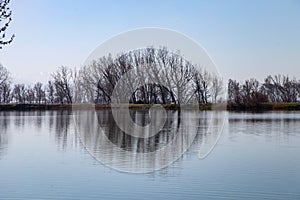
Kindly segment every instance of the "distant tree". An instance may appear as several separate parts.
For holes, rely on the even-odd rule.
[[[10,44],[13,40],[15,36],[16,35],[12,35],[9,39],[6,39],[6,33],[5,35],[7,28],[8,28],[11,21],[12,20],[11,15],[12,13],[8,5],[10,1],[11,0],[0,0],[0,49],[2,49],[4,45]]]
[[[4,67],[0,64],[0,102],[8,103],[10,100],[10,94],[11,90],[10,86],[11,80],[11,75],[9,71]]]
[[[59,103],[60,102],[62,104],[66,102],[66,103],[70,104],[72,103],[73,95],[73,82],[74,84],[73,77],[73,73],[71,69],[66,67],[62,66],[56,72],[52,74],[52,77],[54,81],[55,91],[56,91],[55,95]]]
[[[53,85],[52,81],[48,81],[48,83],[46,88],[47,96],[46,94],[47,100],[48,102],[52,104],[55,103],[55,98],[54,94],[55,96],[55,92],[54,83]]]
[[[9,103],[11,100],[11,87],[10,82],[6,82],[2,84],[0,88],[0,102],[7,103]]]
[[[181,55],[177,54],[169,53],[168,58],[168,64],[169,66],[167,71],[169,72],[168,75],[169,79],[171,79],[172,85],[169,85],[169,88],[171,88],[173,94],[175,94],[177,98],[177,103],[179,104],[183,103],[187,103],[188,99],[189,99],[193,92],[189,90],[190,84],[191,86],[193,82],[193,78],[194,74],[193,73],[195,68],[194,67],[191,63],[185,60]],[[204,75],[202,79],[206,81],[206,76]]]
[[[228,84],[228,102],[230,103],[234,103],[238,105],[241,105],[242,104],[242,100],[240,84],[235,80],[229,79]]]
[[[223,80],[219,77],[215,75],[213,76],[212,77],[212,81],[210,91],[212,99],[213,104],[214,103],[217,103],[218,97],[222,94],[223,90]]]
[[[3,83],[7,83],[6,82],[11,80],[11,75],[9,71],[4,67],[2,67],[4,66],[0,64],[0,87]]]
[[[35,94],[34,90],[31,86],[27,86],[26,91],[26,102],[31,104],[32,103],[35,101]]]
[[[242,97],[242,101],[245,106],[256,106],[263,102],[267,102],[268,101],[268,97],[263,93],[260,87],[260,83],[255,79],[249,79],[251,80],[246,80],[244,84],[242,86],[241,93]]]
[[[14,85],[13,93],[13,97],[16,102],[19,103],[25,103],[26,97],[26,89],[24,84],[18,84]]]
[[[300,98],[300,81],[299,79],[296,83],[296,89],[298,94],[297,99],[299,102]]]
[[[276,75],[274,76],[268,76],[263,84],[262,89],[269,99],[269,101],[274,102],[295,102],[298,100],[299,94],[299,84],[295,79],[291,79],[287,76],[283,75]]]
[[[267,102],[268,102],[268,98],[266,94],[264,92],[262,88],[260,83],[255,79],[251,79],[247,80],[242,84],[241,84],[235,80],[229,79],[228,84],[228,102],[233,104],[239,108],[256,107],[260,106],[260,103]]]
[[[201,72],[197,70],[194,70],[193,80],[194,82],[194,91],[198,103],[208,103],[210,95],[211,76],[207,71]]]
[[[43,88],[43,84],[39,82],[38,82],[34,85],[33,89],[35,94],[35,102],[39,104],[44,100],[45,96],[45,92]]]

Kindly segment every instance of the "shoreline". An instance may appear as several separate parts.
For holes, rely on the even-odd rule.
[[[265,103],[261,103],[254,105],[247,106],[243,105],[239,105],[230,103],[227,104],[227,110],[230,111],[300,111],[300,102],[269,102]]]
[[[232,103],[224,104],[226,103],[220,104],[213,104],[209,103],[205,104],[198,104],[200,110],[216,110],[239,111],[273,111],[271,110],[278,111],[282,110],[285,111],[300,111],[300,102],[294,103],[284,103],[262,103],[252,106],[237,105]],[[108,104],[23,104],[10,103],[6,104],[0,104],[0,111],[28,111],[51,110],[70,110],[78,108],[79,109],[95,109],[97,110],[110,109],[113,105]],[[135,110],[147,110],[153,107],[163,107],[167,110],[177,110],[181,108],[189,110],[192,110],[197,107],[197,104],[182,105],[176,104],[167,104],[163,105],[157,104],[119,104],[112,107],[117,108],[121,108],[119,109],[126,108],[128,105],[130,109]]]

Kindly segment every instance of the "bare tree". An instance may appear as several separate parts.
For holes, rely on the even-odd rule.
[[[210,94],[211,76],[206,70],[202,71],[194,70],[193,81],[194,82],[193,86],[194,90],[194,94],[196,95],[196,99],[198,103],[208,103],[209,101]]]
[[[276,75],[274,76],[268,76],[265,80],[264,85],[263,83],[262,89],[269,99],[269,101],[276,102],[295,102],[298,100],[299,92],[299,88],[298,90],[299,85],[295,79],[291,79],[287,76],[281,75]]]
[[[35,102],[39,104],[44,100],[45,96],[45,92],[43,88],[43,84],[39,82],[38,82],[34,85],[33,89],[35,94]]]
[[[220,76],[214,75],[213,74],[212,78],[210,91],[212,99],[213,104],[214,103],[217,103],[218,97],[222,94],[223,90],[223,82],[222,78],[218,77]]]
[[[238,104],[238,105],[242,104],[242,101],[240,85],[236,80],[229,79],[228,84],[228,102]]]
[[[10,100],[10,96],[11,90],[10,86],[11,82],[11,75],[9,71],[4,67],[0,64],[0,102],[8,103]]]
[[[174,53],[169,51],[165,48],[156,49],[152,47],[144,49],[140,49],[121,54],[115,58],[109,56],[105,56],[95,61],[89,66],[85,66],[79,71],[78,78],[79,87],[84,93],[84,99],[91,101],[111,103],[111,99],[112,93],[115,92],[116,96],[130,96],[130,103],[143,103],[147,104],[160,103],[167,104],[165,103],[185,104],[191,102],[208,103],[211,97],[216,101],[221,92],[222,83],[220,78],[213,79],[211,74],[204,70],[198,71],[193,64],[186,60],[181,56],[179,52]],[[116,85],[121,88],[116,90]]]
[[[268,100],[267,96],[263,93],[259,83],[256,79],[249,79],[251,80],[246,80],[244,84],[242,85],[242,89],[241,91],[243,103],[246,106],[256,106],[263,102],[267,102]]]
[[[17,84],[15,85],[14,86],[13,93],[13,97],[17,103],[25,103],[26,97],[26,89],[24,84]]]
[[[46,94],[47,98],[47,101],[52,104],[55,102],[55,98],[54,96],[55,92],[54,83],[53,85],[52,81],[48,81],[48,83],[46,88],[47,96]]]
[[[259,107],[261,103],[266,102],[268,101],[268,97],[265,94],[259,82],[255,79],[250,79],[245,81],[243,85],[234,80],[229,79],[228,86],[228,102],[233,104],[239,108]]]
[[[26,91],[26,102],[32,104],[30,103],[34,103],[35,99],[35,93],[34,89],[30,86],[27,86]]]
[[[11,21],[12,20],[11,15],[12,13],[8,6],[10,0],[0,0],[0,24],[1,22],[0,29],[0,49],[2,49],[4,45],[10,44],[13,40],[15,36],[13,34],[7,41],[6,38],[6,33],[5,35],[7,28],[8,28]]]
[[[54,79],[54,83],[56,92],[56,94],[55,94],[59,102],[62,104],[65,102],[69,104],[72,103],[73,93],[73,74],[71,69],[66,67],[62,66],[56,72],[52,74],[52,78]]]
[[[169,75],[172,81],[172,92],[176,94],[178,104],[185,103],[187,103],[188,99],[190,99],[191,92],[189,88],[191,87],[193,76],[192,70],[193,68],[192,64],[182,58],[180,55],[176,54],[170,54],[169,57],[170,57],[169,62],[170,69],[170,73]]]
[[[0,102],[7,103],[9,103],[11,100],[11,87],[10,82],[7,82],[3,83],[0,87]]]
[[[73,94],[74,94],[73,98],[73,102],[78,103],[85,101],[84,98],[84,92],[81,82],[80,78],[79,74],[80,75],[79,71],[75,68],[73,72]]]
[[[298,94],[297,99],[298,102],[300,99],[300,80],[298,80],[295,84],[296,89]]]
[[[4,66],[0,64],[0,88],[2,84],[5,84],[11,81],[11,75],[9,71],[4,67],[2,67]]]

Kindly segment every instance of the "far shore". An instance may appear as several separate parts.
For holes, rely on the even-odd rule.
[[[226,104],[213,104],[209,103],[205,104],[192,104],[186,105],[170,104],[166,104],[162,105],[158,104],[150,105],[152,104],[120,104],[116,105],[104,104],[26,104],[28,103],[22,104],[11,103],[5,104],[0,104],[0,111],[25,111],[46,110],[61,110],[84,109],[97,109],[95,110],[110,109],[111,107],[123,109],[129,106],[130,109],[137,110],[147,110],[152,107],[156,108],[161,106],[168,110],[175,110],[184,109],[195,110],[199,105],[199,110],[217,110],[240,111],[263,111],[280,110],[293,111],[300,110],[300,102],[295,103],[282,102],[278,103],[262,103],[250,106],[246,106],[233,104],[230,103]]]

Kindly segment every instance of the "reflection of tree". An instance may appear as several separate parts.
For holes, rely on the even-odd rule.
[[[0,159],[6,151],[8,143],[8,139],[7,130],[9,128],[10,124],[10,120],[9,113],[5,112],[0,112],[0,125],[1,129],[0,134]]]
[[[14,111],[15,116],[16,116],[14,120],[15,127],[21,128],[24,127],[25,123],[25,121],[26,117],[25,117],[27,114],[27,112],[20,111],[16,111],[15,113]]]
[[[43,119],[45,115],[45,112],[43,111],[35,111],[36,119],[35,123],[37,128],[40,130],[42,128],[43,124]]]
[[[181,158],[182,154],[190,147],[194,140],[199,128],[199,113],[191,111],[166,111],[167,115],[161,114],[162,110],[152,111],[151,116],[156,116],[150,121],[148,111],[131,111],[131,119],[140,125],[147,125],[147,123],[154,123],[154,126],[161,121],[165,121],[164,125],[159,130],[155,135],[149,133],[151,130],[151,126],[145,126],[142,133],[151,136],[147,137],[136,137],[133,131],[142,130],[135,127],[125,127],[126,134],[117,125],[110,110],[98,110],[96,114],[92,111],[79,111],[76,115],[77,130],[80,135],[82,143],[89,152],[97,159],[103,163],[119,170],[130,172],[150,172],[156,169],[160,169],[165,167],[177,160]],[[121,108],[117,113],[125,125],[130,120],[126,118]],[[178,124],[180,118],[180,126]],[[163,116],[167,119],[163,119]]]
[[[71,111],[69,110],[60,110],[51,114],[55,114],[55,137],[57,141],[57,146],[61,147],[61,149],[65,149],[67,145],[68,139],[68,135],[70,131],[70,119]],[[49,127],[52,127],[53,125],[53,120],[49,120]]]
[[[163,129],[153,136],[148,138],[140,138],[134,137],[124,132],[118,127],[113,118],[111,110],[107,110],[98,112],[97,113],[98,121],[100,126],[104,127],[104,131],[109,140],[116,145],[124,150],[140,152],[152,152],[157,150],[163,147],[167,144],[173,139],[175,132],[176,126],[173,125],[178,123],[177,118],[178,112],[171,111],[167,113],[167,119]],[[150,121],[149,116],[149,111],[141,111],[131,110],[130,113],[132,118],[138,125],[143,126],[147,125]],[[134,128],[127,127],[133,132]],[[104,121],[104,115],[108,119]],[[120,111],[120,115],[122,115],[122,111]]]
[[[49,122],[49,127],[50,131],[53,130],[55,118],[53,117],[55,116],[54,113],[55,112],[57,111],[51,111],[53,110],[49,111],[48,110],[49,119],[48,124]]]
[[[299,134],[300,124],[300,118],[292,113],[288,113],[284,112],[280,113],[277,112],[273,113],[250,113],[244,114],[231,113],[228,123],[229,132],[232,139],[238,135],[233,133],[245,134],[249,135],[262,136],[267,136],[271,139],[275,139],[278,140],[282,139],[286,139],[293,134]]]
[[[19,129],[26,128],[29,124],[33,123],[35,128],[42,129],[43,124],[43,120],[45,117],[45,111],[14,111],[16,112],[12,112],[14,116],[14,118],[13,123],[14,121],[14,126]]]

